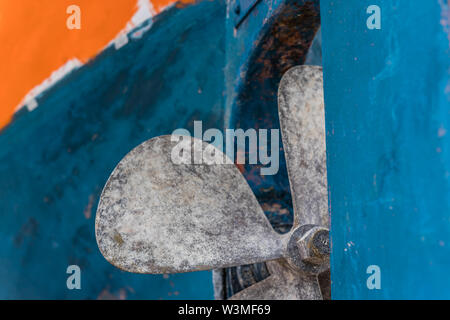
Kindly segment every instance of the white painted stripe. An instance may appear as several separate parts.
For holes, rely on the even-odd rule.
[[[65,63],[65,64],[51,74],[49,78],[48,78],[28,92],[26,96],[22,100],[18,106],[16,106],[15,112],[16,112],[26,105],[27,110],[31,112],[38,106],[36,99],[40,94],[54,85],[71,72],[83,65],[77,58],[73,58]],[[115,49],[119,49],[128,43],[128,33],[153,17],[156,13],[150,0],[137,0],[137,10],[125,27],[113,40],[109,42],[107,46],[97,54],[97,55],[112,45],[114,45]],[[132,34],[133,38],[140,38],[144,32],[146,32],[151,26],[151,22],[146,26]]]

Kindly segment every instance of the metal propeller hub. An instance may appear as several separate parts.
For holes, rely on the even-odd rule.
[[[329,242],[329,230],[323,227],[312,225],[303,225],[294,230],[291,234],[287,246],[287,260],[292,268],[297,271],[313,275],[317,275],[329,268],[329,257],[330,253]]]

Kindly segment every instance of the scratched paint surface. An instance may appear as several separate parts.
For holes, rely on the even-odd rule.
[[[0,129],[10,122],[14,112],[28,92],[40,84],[54,72],[70,60],[76,59],[83,63],[94,57],[102,50],[127,26],[138,9],[138,3],[146,3],[146,1],[130,0],[100,1],[78,0],[75,4],[81,8],[81,30],[69,30],[66,26],[66,20],[69,16],[66,12],[66,8],[75,2],[67,0],[43,0],[39,1],[27,0],[18,1],[6,0],[0,0],[0,42],[2,46],[0,53],[0,68],[1,72],[0,85],[3,89],[0,93]],[[152,14],[157,14],[169,5],[173,4],[176,0],[153,0],[147,4]],[[179,4],[193,2],[188,0],[184,0]]]
[[[94,233],[94,218],[100,192],[113,168],[132,148],[152,137],[170,133],[177,128],[191,128],[192,120],[203,120],[203,127],[221,128],[223,124],[223,84],[225,21],[225,5],[220,1],[206,1],[180,9],[176,7],[170,8],[154,19],[152,28],[139,39],[130,39],[130,43],[118,50],[112,46],[37,98],[40,107],[29,113],[25,108],[16,113],[14,120],[0,133],[0,283],[0,298],[7,299],[21,298],[74,299],[118,298],[123,299],[176,299],[213,298],[211,272],[202,272],[167,276],[140,275],[123,272],[109,264],[98,250]],[[66,290],[66,267],[72,264],[80,265],[82,271],[81,290]]]
[[[450,264],[450,81],[449,6],[444,0],[421,1],[417,0],[400,1],[384,0],[367,1],[353,0],[327,0],[321,2],[327,138],[329,195],[332,230],[332,295],[334,299],[378,299],[409,298],[413,299],[450,298],[450,279],[448,275]],[[382,13],[382,30],[368,30],[366,26],[366,8],[372,4],[380,5]],[[368,290],[366,268],[370,265],[378,265],[381,269],[381,290]]]

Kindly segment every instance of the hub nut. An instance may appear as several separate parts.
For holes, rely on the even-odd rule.
[[[329,231],[323,227],[312,225],[305,225],[296,229],[292,234],[287,246],[288,258],[288,262],[295,268],[307,273],[313,274],[317,274],[329,268],[329,257],[330,253],[329,238]]]

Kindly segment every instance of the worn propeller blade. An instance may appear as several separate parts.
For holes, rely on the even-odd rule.
[[[286,263],[286,262],[280,259],[275,261],[270,261],[266,263],[271,274],[269,277],[239,292],[231,297],[230,300],[321,300],[322,296],[317,278],[316,276],[299,274],[298,272],[294,272]]]
[[[190,137],[170,136],[161,136],[147,141],[131,151],[116,167],[105,186],[102,193],[96,216],[96,238],[101,252],[110,263],[124,270],[136,273],[176,273],[226,267],[265,261],[280,258],[283,252],[283,237],[274,231],[259,205],[249,186],[234,164],[175,164],[171,157],[178,140],[188,139],[188,146],[201,145],[204,149],[212,145]],[[224,156],[219,150],[215,149],[218,155]],[[178,137],[175,142],[171,141],[174,137]]]
[[[294,209],[294,228],[300,225],[311,224],[328,226],[327,182],[326,177],[326,155],[323,83],[322,68],[315,66],[298,66],[287,71],[280,82],[278,95],[279,115],[290,183]]]
[[[249,299],[316,300],[323,298],[317,275],[320,271],[312,272],[306,272],[312,265],[307,266],[308,261],[313,261],[302,248],[310,248],[310,243],[316,243],[301,240],[313,234],[314,226],[328,226],[325,131],[322,71],[321,67],[303,66],[293,68],[286,72],[280,83],[278,95],[279,113],[281,127],[295,214],[294,219],[294,226],[288,235],[291,239],[289,243],[285,258],[267,262],[271,275],[267,278],[243,290],[232,296],[232,300]],[[322,235],[317,237],[320,249],[323,253],[328,254],[327,232],[321,231]],[[324,261],[316,265],[324,268]]]

